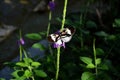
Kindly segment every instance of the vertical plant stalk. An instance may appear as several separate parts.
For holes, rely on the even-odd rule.
[[[22,45],[20,43],[19,47],[20,59],[21,62],[22,60]],[[22,34],[20,29],[19,31],[20,38],[19,41],[22,37]],[[19,44],[19,43],[18,42],[18,44]]]
[[[57,67],[56,65],[57,69],[56,72],[56,76],[55,80],[58,80],[59,70],[60,58],[60,47],[58,47],[57,50]]]
[[[60,59],[60,47],[58,47],[57,50],[57,63],[56,67],[57,67],[55,80],[58,80],[59,72]],[[66,12],[67,4],[68,0],[65,0],[63,12],[63,16],[61,29],[60,31],[62,31],[64,27],[65,22]]]
[[[46,37],[48,37],[51,25],[52,13],[52,11],[50,11],[49,14],[49,20],[47,29],[47,33]],[[52,52],[53,54],[50,44],[49,46],[48,44],[49,48],[51,54],[52,56]]]
[[[34,76],[30,77],[33,79],[31,80],[35,80],[34,77]]]
[[[95,43],[96,39],[94,37],[93,42],[93,50],[94,56],[95,68],[95,72],[97,77],[97,71],[98,73],[97,68],[97,64],[96,60],[97,58],[96,54]]]
[[[22,61],[22,47],[23,46],[19,45],[19,49],[20,57],[20,61]]]
[[[67,4],[68,0],[65,0],[63,13],[63,17],[62,22],[61,31],[62,31],[64,27],[66,14]]]
[[[23,51],[25,58],[28,58],[26,51],[23,49]]]
[[[32,67],[30,66],[28,66],[29,71],[32,73],[34,73],[32,71]],[[35,79],[33,75],[31,76],[32,80],[36,80]]]
[[[50,10],[49,15],[49,20],[47,30],[47,37],[49,34],[51,23],[50,24],[52,17],[52,12]]]
[[[22,57],[23,53],[24,53],[25,58],[28,58],[27,55],[26,51],[24,49],[21,44],[20,42],[19,47],[20,59],[21,62],[22,60],[23,55]],[[19,40],[22,39],[22,34],[21,30],[19,30],[20,38]]]

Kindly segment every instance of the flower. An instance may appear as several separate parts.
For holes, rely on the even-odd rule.
[[[61,47],[65,48],[65,43],[63,42],[60,44],[56,42],[57,43],[53,43],[53,47],[56,48]]]
[[[19,45],[24,45],[25,43],[24,39],[22,38],[20,38],[20,40],[18,42]]]
[[[53,0],[49,2],[48,5],[49,8],[52,12],[55,8],[55,4]]]

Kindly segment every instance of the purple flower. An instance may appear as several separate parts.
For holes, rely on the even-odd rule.
[[[53,47],[56,48],[61,47],[65,48],[65,43],[63,41],[61,44],[55,43],[53,43]]]
[[[19,45],[24,45],[25,43],[24,39],[22,37],[18,42]]]
[[[48,5],[50,10],[53,11],[55,9],[55,5],[54,1],[50,1]]]

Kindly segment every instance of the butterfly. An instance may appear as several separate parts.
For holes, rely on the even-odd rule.
[[[58,31],[54,33],[49,35],[48,37],[48,41],[52,43],[53,43],[53,47],[55,48],[63,46],[65,49],[65,43],[69,42],[72,38],[72,37],[75,32],[75,28],[71,27],[67,28],[65,28],[61,31]]]

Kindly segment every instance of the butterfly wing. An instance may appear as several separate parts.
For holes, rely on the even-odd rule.
[[[62,32],[61,33],[61,38],[63,42],[69,42],[70,41],[72,37],[75,32],[75,29],[72,27],[68,28],[64,28]]]
[[[54,43],[58,44],[62,44],[61,38],[59,34],[50,34],[48,37],[48,41]]]
[[[58,34],[50,34],[47,38],[49,42],[56,42],[56,41],[59,36]]]
[[[75,32],[75,29],[71,27],[69,28],[64,28],[61,32],[52,34],[51,33],[48,37],[48,41],[54,43],[55,46],[54,47],[58,48],[56,47],[61,46],[65,47],[65,43],[70,41],[72,37]]]

